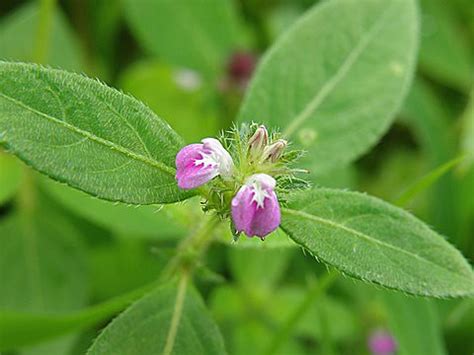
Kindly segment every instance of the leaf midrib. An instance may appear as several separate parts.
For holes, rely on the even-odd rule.
[[[334,89],[346,75],[363,51],[377,34],[384,23],[385,18],[390,11],[393,5],[393,1],[390,7],[389,5],[382,13],[378,19],[349,53],[337,71],[321,88],[298,115],[297,115],[285,129],[283,133],[287,137],[292,135],[299,126],[305,122],[314,111],[316,111],[323,101]]]
[[[422,257],[416,254],[393,245],[374,238],[356,230],[348,227],[342,224],[337,223],[330,220],[313,215],[302,211],[286,208],[282,208],[282,211],[292,215],[298,216],[304,218],[328,225],[337,229],[340,229],[364,239],[372,243],[381,245],[385,247],[405,254],[415,258],[422,262],[430,264],[435,266],[449,273],[465,279],[466,275],[457,273],[438,264],[437,264],[430,260]]]
[[[107,147],[137,161],[139,161],[155,168],[157,168],[163,172],[173,176],[175,175],[175,169],[163,163],[136,153],[113,142],[102,138],[59,119],[37,110],[14,98],[0,92],[0,96],[16,105],[45,118],[61,126],[94,142]]]

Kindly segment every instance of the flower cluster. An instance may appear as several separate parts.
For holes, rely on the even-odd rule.
[[[281,193],[284,193],[287,185],[282,182],[293,179],[294,170],[287,165],[301,155],[295,151],[287,151],[288,144],[276,134],[270,135],[264,126],[243,126],[241,130],[234,129],[220,140],[213,138],[205,138],[198,144],[191,144],[182,148],[176,157],[176,164],[177,170],[176,177],[179,187],[183,189],[193,189],[208,184],[205,194],[207,199],[205,210],[215,209],[223,217],[231,215],[234,235],[238,236],[242,231],[249,237],[257,236],[263,238],[279,227],[281,218],[280,204],[277,194],[277,180],[282,181]]]

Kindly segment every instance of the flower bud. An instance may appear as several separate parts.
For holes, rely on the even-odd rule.
[[[232,210],[232,217],[236,232],[244,232],[249,237],[257,236],[263,239],[270,233],[277,229],[280,224],[281,216],[280,208],[277,196],[274,190],[276,185],[275,179],[268,175],[264,174],[254,174],[248,178],[246,182],[239,190],[232,200],[231,208]]]
[[[264,161],[269,161],[273,163],[277,162],[279,160],[287,146],[287,141],[282,139],[279,139],[274,143],[264,149]]]
[[[250,158],[257,159],[263,154],[264,150],[268,143],[268,133],[264,125],[260,125],[257,129],[252,137],[248,140],[248,151]]]

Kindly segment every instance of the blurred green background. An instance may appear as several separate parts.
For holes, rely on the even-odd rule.
[[[304,0],[221,0],[169,1],[160,13],[154,11],[152,0],[88,0],[36,1],[0,0],[0,59],[32,62],[84,73],[141,99],[190,143],[215,134],[231,125],[259,57],[302,13],[318,1]],[[327,273],[327,269],[280,236],[266,241],[244,240],[232,245],[229,231],[222,230],[222,243],[214,245],[198,274],[197,285],[222,331],[230,354],[262,354],[270,351],[274,335],[282,333],[282,341],[275,354],[369,354],[367,340],[373,332],[380,329],[390,331],[398,341],[398,354],[472,354],[474,350],[474,300],[426,300],[405,296],[341,276],[321,295],[315,291],[316,281]],[[0,150],[0,310],[53,314],[67,314],[107,300],[155,280],[177,244],[199,222],[199,200],[173,206],[150,206],[134,207],[101,201],[42,177],[11,156]],[[391,202],[408,195],[406,207],[448,238],[470,260],[474,260],[474,169],[472,160],[452,161],[463,154],[474,154],[474,101],[473,83],[474,53],[474,5],[471,0],[420,0],[421,24],[419,62],[413,86],[393,126],[373,150],[354,164],[312,179],[315,185],[346,188],[367,192]],[[9,350],[1,354],[84,354],[108,318],[85,330],[71,333],[36,345]],[[413,193],[404,194],[415,182],[434,171],[438,177]],[[285,331],[284,325],[295,317],[294,326]],[[42,31],[42,23],[50,24],[48,31]]]

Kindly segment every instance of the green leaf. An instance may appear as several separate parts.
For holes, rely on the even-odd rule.
[[[164,59],[172,64],[192,68],[212,75],[223,69],[226,59],[237,44],[238,36],[238,20],[232,1],[228,0],[124,0],[124,13],[132,30],[143,47],[153,54]]]
[[[141,237],[157,239],[163,239],[168,238],[172,239],[185,233],[185,228],[176,222],[170,212],[174,206],[169,205],[167,206],[151,205],[143,206],[131,206],[120,203],[113,203],[95,198],[82,192],[57,183],[53,181],[44,179],[41,185],[47,193],[63,206],[72,212],[100,226],[110,230],[134,237]]]
[[[36,169],[54,179],[104,199],[136,204],[170,203],[181,200],[190,195],[179,190],[176,184],[174,162],[176,154],[183,144],[182,139],[163,121],[150,110],[138,101],[98,82],[79,75],[32,65],[0,62],[0,141],[11,151]]]
[[[462,126],[461,143],[461,150],[464,154],[468,155],[468,159],[463,166],[463,170],[467,170],[474,165],[474,90],[472,90],[470,94],[470,99],[468,104],[462,117]]]
[[[426,155],[429,165],[426,173],[434,169],[458,155],[455,144],[453,140],[451,123],[452,119],[450,112],[446,110],[446,106],[427,83],[418,78],[414,83],[402,110],[402,122],[408,125],[420,146],[422,153]],[[436,229],[442,231],[454,239],[459,235],[460,220],[459,203],[457,197],[459,185],[453,175],[449,173],[442,177],[438,181],[429,192],[428,204],[430,215],[428,220]]]
[[[431,300],[411,298],[404,295],[391,292],[384,292],[382,296],[383,303],[385,304],[388,318],[388,324],[397,342],[398,346],[397,354],[402,355],[442,355],[446,354],[441,326],[437,313],[436,307]]]
[[[411,80],[417,49],[417,12],[414,0],[391,0],[387,1],[369,0],[352,1],[346,0],[333,0],[317,5],[298,21],[268,52],[260,63],[239,114],[239,121],[255,120],[276,127],[281,127],[285,135],[309,152],[303,162],[312,170],[319,172],[340,166],[355,159],[368,150],[388,128],[404,97]]]
[[[282,227],[292,239],[306,249],[316,257],[353,277],[412,294],[436,297],[454,297],[474,294],[474,275],[470,266],[460,253],[443,238],[423,223],[405,211],[388,204],[378,199],[359,193],[326,189],[317,189],[297,196],[282,212]]]
[[[208,314],[202,301],[194,290],[189,290],[180,284],[179,288],[173,285],[165,285],[160,287],[147,296],[138,301],[118,317],[101,333],[88,352],[89,355],[108,354],[115,354],[119,352],[123,354],[221,354],[225,353],[224,343],[217,327]],[[169,344],[169,329],[173,327],[176,332],[172,349],[166,348],[171,351],[166,353],[165,344]],[[179,318],[175,317],[175,313],[180,313]],[[181,304],[181,308],[175,306]]]
[[[15,193],[18,189],[20,185],[22,172],[21,167],[18,161],[13,157],[9,155],[5,154],[0,150],[0,205],[1,205],[10,199]]]
[[[430,187],[435,183],[444,175],[456,166],[464,161],[465,156],[460,156],[445,163],[435,169],[422,177],[416,181],[405,190],[393,203],[401,207],[405,207],[410,201],[418,195],[423,192]]]
[[[462,91],[467,91],[471,88],[474,70],[472,50],[469,43],[469,39],[465,37],[464,29],[460,25],[457,18],[452,10],[451,5],[442,0],[420,0],[421,8],[424,21],[422,25],[420,52],[420,66],[423,71],[434,78]]]
[[[4,220],[0,224],[0,237],[2,248],[0,248],[0,278],[2,282],[2,291],[0,295],[0,310],[33,311],[40,311],[54,313],[76,309],[84,304],[87,296],[85,262],[84,250],[76,231],[68,223],[55,213],[44,213],[33,215],[27,219],[20,215],[15,215]],[[55,223],[49,223],[53,218]]]
[[[3,324],[5,314],[14,314],[20,312],[28,312],[48,314],[53,316],[63,312],[70,312],[84,305],[88,297],[87,278],[84,250],[76,230],[59,215],[50,211],[44,212],[44,204],[40,214],[28,215],[18,214],[7,218],[0,223],[0,276],[2,287],[2,291],[0,295],[0,348],[11,349],[20,346],[9,337],[10,325]],[[75,338],[67,337],[43,344],[39,347],[22,349],[22,354],[65,353],[71,348]],[[28,333],[27,337],[35,337]]]
[[[39,2],[32,2],[20,8],[11,15],[5,18],[0,24],[0,59],[4,59],[19,61],[34,61],[34,51],[39,19]],[[55,8],[55,12],[52,19],[52,23],[50,45],[45,59],[45,63],[68,70],[79,71],[83,68],[82,57],[78,41],[64,16],[58,8]]]
[[[138,299],[157,286],[155,281],[154,283],[99,304],[78,311],[72,312],[53,314],[43,312],[7,311],[0,311],[0,351],[22,346],[31,345],[63,335],[84,329],[108,318],[127,307],[130,303]]]

